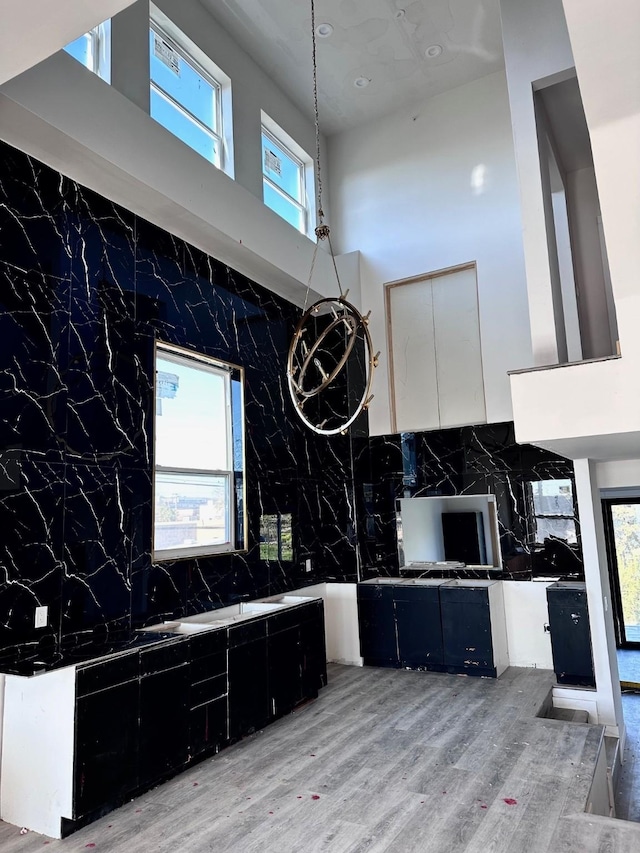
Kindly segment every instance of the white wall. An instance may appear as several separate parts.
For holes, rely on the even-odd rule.
[[[539,154],[534,101],[534,83],[558,75],[558,79],[574,66],[561,0],[500,0],[506,69],[519,183],[533,358],[536,365],[555,364],[559,359],[558,343],[556,339],[551,266],[544,214],[544,197]]]
[[[596,470],[598,485],[600,489],[631,489],[636,488],[640,489],[640,459],[628,459],[630,460],[602,462],[597,463]]]
[[[374,380],[375,400],[369,413],[372,435],[391,432],[384,294],[384,284],[472,261],[477,261],[479,308],[487,421],[496,422],[512,418],[506,370],[531,364],[531,356],[520,217],[507,93],[503,72],[483,78],[368,125],[337,135],[329,140],[330,187],[334,213],[333,223],[341,251],[360,250],[363,309],[372,310],[371,329],[375,348],[382,351],[381,363]]]

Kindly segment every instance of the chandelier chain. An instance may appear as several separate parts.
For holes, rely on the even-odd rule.
[[[311,4],[311,24],[312,46],[313,84],[314,106],[315,133],[316,151],[316,175],[317,195],[318,217],[318,226],[321,227],[324,219],[324,213],[322,207],[322,182],[320,156],[320,132],[318,98],[317,64],[316,26],[315,21],[315,0],[310,0]]]

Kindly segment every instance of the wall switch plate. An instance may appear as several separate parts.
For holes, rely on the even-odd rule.
[[[48,622],[48,606],[39,606],[35,608],[35,628],[42,628],[47,626]]]
[[[311,560],[312,559],[308,558],[305,561],[305,572],[309,573],[312,569],[311,564]]]

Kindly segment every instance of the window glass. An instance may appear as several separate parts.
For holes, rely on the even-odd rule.
[[[156,379],[157,385],[155,446],[156,450],[156,465],[175,468],[222,470],[229,470],[227,396],[228,376],[194,362],[190,364],[159,356],[156,363]]]
[[[65,46],[64,50],[83,65],[91,70],[93,65],[91,46],[91,34],[89,31],[72,42]]]
[[[91,30],[65,46],[64,50],[81,64],[106,82],[110,83],[110,64],[111,60],[110,37],[111,23],[108,19]]]
[[[289,223],[299,230],[303,230],[303,222],[304,212],[292,202],[285,197],[266,182],[263,187],[263,199],[265,204]]]
[[[243,433],[244,427],[242,370],[229,365],[158,342],[156,354],[154,440],[154,533],[153,550],[155,559],[167,559],[245,549],[245,522]]]
[[[302,204],[302,165],[297,161],[271,138],[263,132],[262,139],[263,174],[274,184],[295,200]]]
[[[155,25],[149,31],[150,59],[150,113],[153,118],[195,151],[218,167],[222,167],[222,146],[220,104],[220,85],[201,70],[197,62],[179,45]]]
[[[151,89],[150,112],[152,117],[182,141],[206,159],[215,164],[219,163],[219,145],[218,140],[193,121],[188,115],[165,98],[157,90]]]
[[[310,233],[312,220],[310,200],[313,196],[313,162],[291,138],[272,121],[266,114],[262,113],[263,126],[261,136],[262,169],[263,177],[263,199],[265,204],[301,233]]]
[[[159,35],[151,29],[150,39],[151,80],[201,122],[209,128],[216,131],[216,91],[213,85],[207,80],[185,59],[180,55]]]
[[[230,541],[230,503],[229,496],[230,482],[228,477],[199,474],[157,472],[155,482],[155,532],[154,551],[209,546],[220,546]]]

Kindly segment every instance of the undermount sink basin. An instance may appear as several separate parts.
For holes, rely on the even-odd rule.
[[[171,633],[176,634],[190,634],[210,630],[216,626],[213,625],[170,621],[142,629],[145,632]]]
[[[278,606],[290,604],[290,605],[302,603],[311,600],[309,597],[296,595],[283,594],[272,598],[269,604],[274,604]]]
[[[383,585],[381,584],[397,585],[403,583],[403,579],[398,577],[378,577],[376,578],[372,578],[362,582],[362,583],[372,585]]]
[[[284,601],[280,602],[249,602],[240,604],[240,614],[264,613],[276,610],[286,605]]]

